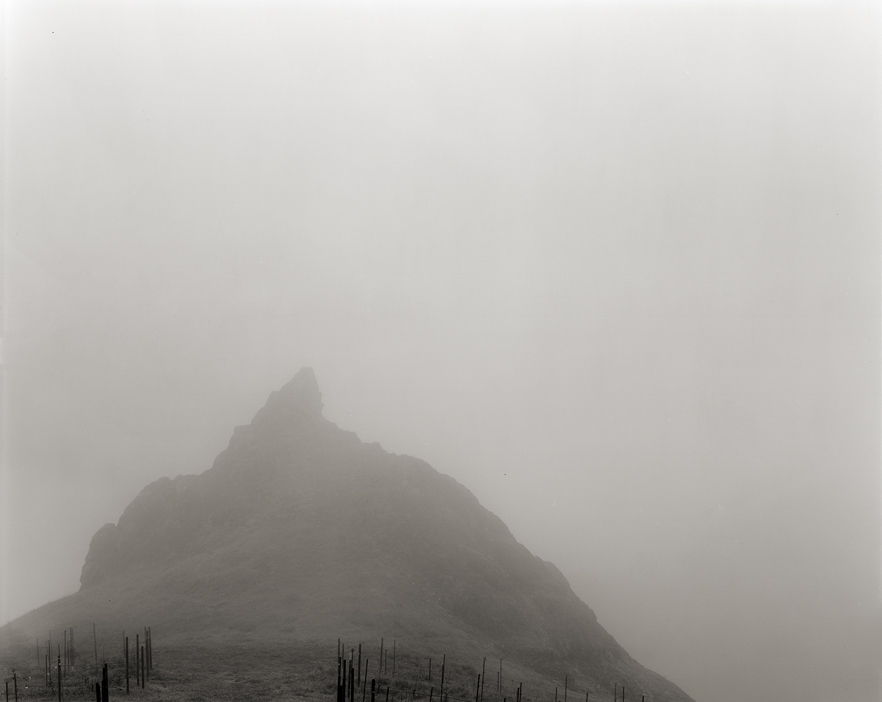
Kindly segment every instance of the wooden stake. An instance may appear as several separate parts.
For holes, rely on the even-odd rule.
[[[357,678],[356,681],[358,685],[361,685],[361,659],[362,645],[359,643],[358,650]]]
[[[375,702],[376,685],[376,681],[375,679],[371,679],[371,702]]]
[[[482,665],[482,672],[480,680],[481,681],[480,694],[480,702],[483,702],[483,696],[484,684],[486,665],[486,657],[484,657]]]
[[[362,702],[365,702],[366,696],[366,684],[367,680],[369,663],[369,659],[366,658],[365,665],[364,676],[364,680],[362,685],[363,691]]]
[[[479,675],[477,680],[476,689],[475,702],[479,702],[479,698],[481,685],[481,676]]]
[[[141,679],[142,675],[141,671],[140,650],[140,635],[136,633],[135,651],[136,673],[136,687],[141,686]]]
[[[564,698],[564,702],[567,702],[567,698],[568,680],[568,676],[565,676],[565,685]]]
[[[145,652],[144,647],[145,646],[141,645],[140,650],[140,656],[141,678],[141,686],[143,690],[146,686],[145,663]]]
[[[126,687],[126,695],[130,694],[130,679],[129,656],[129,640],[127,636],[125,638],[125,665]]]
[[[381,636],[380,656],[379,661],[379,674],[381,678],[384,670],[383,666],[384,658],[384,640]]]
[[[442,668],[440,686],[440,698],[441,702],[443,702],[444,698],[444,682],[445,678],[446,658],[446,654],[443,654],[442,663]]]
[[[396,654],[396,641],[397,640],[393,639],[393,667],[392,674],[393,678],[395,676]]]
[[[58,698],[59,702],[61,702],[62,698],[62,685],[61,662],[61,658],[60,645],[59,647],[57,659],[58,671],[57,677],[58,679]]]

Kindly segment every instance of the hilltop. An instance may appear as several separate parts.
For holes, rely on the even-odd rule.
[[[555,566],[530,553],[464,486],[416,458],[388,453],[377,444],[367,444],[323,417],[321,393],[312,369],[304,368],[280,390],[273,392],[249,425],[235,428],[228,446],[205,473],[161,479],[145,487],[114,524],[107,524],[94,535],[82,571],[80,592],[38,609],[3,627],[31,644],[46,631],[96,621],[104,630],[133,630],[147,621],[169,641],[315,641],[396,639],[427,655],[442,653],[470,664],[486,655],[504,659],[521,672],[549,680],[567,679],[592,696],[607,699],[615,684],[662,702],[687,702],[690,698],[673,684],[634,661],[603,627]]]

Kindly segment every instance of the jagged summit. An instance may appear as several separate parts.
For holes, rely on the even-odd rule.
[[[255,416],[251,423],[263,421],[267,416],[275,414],[292,415],[302,414],[314,416],[321,416],[323,407],[322,396],[316,377],[312,368],[304,367],[294,375],[294,377],[279,390],[271,393],[265,405]]]
[[[503,659],[519,662],[544,675],[576,676],[602,700],[617,682],[657,702],[689,702],[687,694],[634,661],[600,625],[591,609],[575,595],[559,569],[530,553],[465,487],[417,458],[386,453],[378,444],[367,444],[322,416],[322,396],[312,369],[304,368],[270,397],[248,426],[236,428],[229,445],[202,474],[163,478],[147,486],[124,511],[117,524],[107,524],[93,537],[74,604],[100,602],[100,617],[122,630],[133,616],[181,636],[257,630],[290,637],[363,640],[380,634],[417,641],[445,641],[446,650],[494,651]],[[57,626],[51,606],[32,622],[37,631]]]

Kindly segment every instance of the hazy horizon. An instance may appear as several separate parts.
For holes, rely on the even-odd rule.
[[[11,2],[4,5],[3,468],[0,478],[0,624],[75,590],[91,536],[156,478],[207,470],[232,433],[303,365],[315,369],[329,419],[390,451],[418,456],[468,487],[535,554],[556,564],[628,653],[702,702],[881,699],[880,514],[880,184],[880,14],[875,4],[418,4],[223,3],[82,4]]]

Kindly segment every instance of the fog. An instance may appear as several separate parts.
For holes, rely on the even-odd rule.
[[[3,465],[0,480],[0,624],[75,590],[92,533],[118,516],[144,485],[160,477],[207,470],[232,433],[302,366],[313,366],[324,395],[326,417],[393,452],[416,455],[464,484],[534,553],[555,563],[629,653],[703,702],[880,700],[880,558],[880,15],[875,4],[636,4],[48,3],[17,1],[4,4]]]

